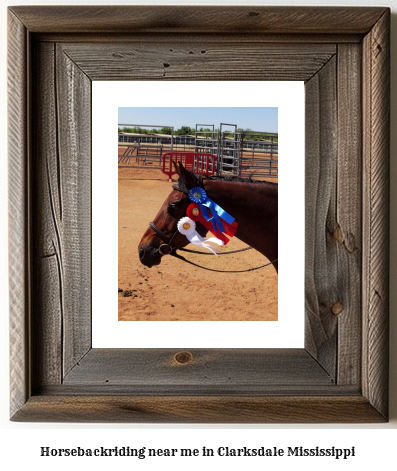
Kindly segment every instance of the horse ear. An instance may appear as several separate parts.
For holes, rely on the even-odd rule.
[[[178,163],[174,160],[173,159],[173,164],[176,171],[179,176],[181,176],[181,175]]]
[[[184,179],[186,183],[188,188],[190,189],[196,186],[196,182],[194,178],[190,172],[186,170],[182,163],[180,162],[176,163],[174,162],[175,167],[178,175]]]

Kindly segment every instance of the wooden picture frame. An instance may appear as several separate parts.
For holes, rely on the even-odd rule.
[[[256,7],[95,6],[21,7],[8,9],[9,60],[10,273],[11,337],[11,420],[48,422],[287,423],[384,422],[388,417],[388,356],[389,32],[390,12],[388,8]],[[91,349],[91,228],[90,224],[91,132],[91,83],[97,80],[304,80],[306,85],[306,144],[305,349],[191,349],[182,341],[173,349]]]

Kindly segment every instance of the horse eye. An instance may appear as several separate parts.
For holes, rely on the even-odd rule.
[[[172,203],[168,206],[168,211],[171,212],[176,211],[178,209],[178,205],[174,202]]]

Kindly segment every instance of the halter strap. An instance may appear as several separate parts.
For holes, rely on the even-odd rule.
[[[165,243],[160,245],[159,249],[158,249],[161,254],[164,255],[170,254],[172,255],[177,249],[176,247],[172,245],[173,240],[177,234],[179,232],[177,231],[174,232],[171,237],[169,237],[160,229],[152,222],[150,222],[149,225],[160,237],[161,239],[165,241]]]
[[[161,230],[152,222],[150,222],[149,225],[161,238],[163,240],[168,244],[170,244],[176,233],[175,232],[172,236],[172,238],[170,238]]]

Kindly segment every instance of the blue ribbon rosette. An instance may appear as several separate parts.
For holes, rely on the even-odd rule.
[[[225,230],[221,220],[222,219],[231,225],[234,221],[234,218],[225,211],[208,197],[204,189],[200,187],[195,187],[190,190],[189,199],[194,203],[199,204],[202,213],[204,217],[207,221],[211,221],[215,232],[219,229],[219,232],[224,232]],[[208,213],[207,208],[211,211],[212,217],[210,217]]]

